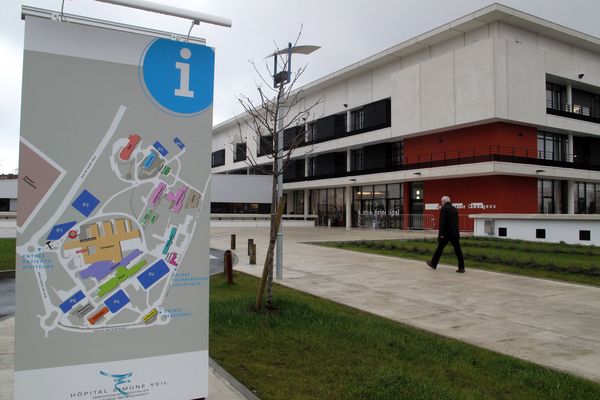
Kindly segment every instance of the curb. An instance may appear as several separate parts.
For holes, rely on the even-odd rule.
[[[15,278],[15,274],[16,270],[14,269],[12,270],[8,270],[0,271],[0,279],[9,278]]]
[[[260,400],[260,398],[258,397],[251,391],[236,379],[224,369],[211,358],[209,356],[209,366],[215,370],[216,374],[222,377],[243,396],[246,400]]]

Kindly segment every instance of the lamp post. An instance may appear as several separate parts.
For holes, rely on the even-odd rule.
[[[273,82],[274,87],[278,89],[277,99],[278,109],[278,113],[276,117],[277,123],[276,127],[277,131],[277,169],[277,188],[276,205],[283,196],[283,117],[284,113],[280,111],[281,105],[281,99],[283,95],[285,87],[291,80],[291,61],[293,53],[307,55],[317,50],[321,46],[306,45],[296,46],[292,46],[292,43],[288,43],[288,48],[275,52],[267,57],[274,57]],[[276,279],[282,279],[283,234],[282,226],[281,222],[277,235],[276,246]],[[288,56],[283,65],[284,69],[278,72],[278,57]]]

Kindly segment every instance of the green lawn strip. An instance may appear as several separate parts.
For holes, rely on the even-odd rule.
[[[576,245],[564,243],[544,243],[510,239],[503,239],[479,237],[463,237],[460,241],[470,242],[474,245],[482,247],[486,247],[512,249],[538,251],[542,251],[550,253],[555,253],[578,254],[594,256],[600,256],[600,247],[585,245]]]
[[[227,285],[223,277],[218,275],[211,278],[210,308],[210,356],[262,399],[478,399],[581,399],[600,398],[600,385],[592,382],[416,329],[367,313],[275,284],[276,311],[259,313],[252,311],[258,283],[256,278],[236,272],[234,285]]]
[[[14,270],[16,265],[15,261],[16,257],[16,239],[12,238],[0,238],[0,270]]]
[[[480,246],[475,237],[461,241],[467,268],[477,268],[559,280],[600,286],[600,257],[590,254],[570,254],[565,252],[555,253],[548,251],[551,245],[544,243],[532,248],[531,244],[520,245],[513,242],[509,248],[486,246]],[[435,239],[423,240],[413,240],[338,242],[322,242],[317,244],[343,249],[426,261],[430,259],[437,245]],[[456,264],[456,259],[451,245],[447,245],[440,263],[452,265]],[[484,241],[489,242],[489,238]]]

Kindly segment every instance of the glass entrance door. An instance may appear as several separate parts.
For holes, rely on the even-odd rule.
[[[423,182],[412,182],[410,188],[410,214],[408,223],[410,229],[423,229],[424,195],[424,187]]]

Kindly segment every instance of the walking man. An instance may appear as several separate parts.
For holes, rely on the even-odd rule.
[[[427,262],[427,265],[433,269],[436,269],[440,258],[444,249],[448,242],[452,244],[458,260],[458,268],[456,272],[461,273],[465,273],[464,260],[459,241],[458,214],[457,210],[452,204],[450,198],[444,195],[441,199],[441,204],[439,224],[438,242],[438,246],[433,256],[432,260]]]

